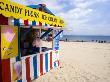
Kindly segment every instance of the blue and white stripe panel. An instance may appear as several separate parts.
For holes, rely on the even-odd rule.
[[[48,65],[49,67],[49,60],[48,55],[49,57],[48,52],[45,52],[45,69],[47,73],[49,71],[48,67],[49,69]]]
[[[47,73],[46,72],[46,68],[45,61],[45,52],[43,52],[43,74]]]
[[[40,69],[40,65],[41,67],[40,62],[40,55],[42,54],[38,53],[36,54],[35,54],[27,56],[21,57],[22,69],[21,67],[22,71],[22,80],[19,81],[22,82],[20,81],[25,82],[29,82],[29,81],[37,78],[41,75],[40,71],[41,73]],[[52,68],[54,68],[58,66],[58,61],[56,60],[59,60],[59,53],[56,54],[56,51],[50,50],[42,53],[43,55],[43,74],[44,74],[50,70],[51,64],[50,66],[51,62],[50,60],[52,60]],[[11,81],[12,81],[13,67],[13,63],[16,63],[18,61],[19,62],[17,58],[12,58],[10,59],[10,63],[11,77]],[[50,55],[51,51],[52,53],[52,59],[49,58],[51,58]],[[31,79],[28,79],[29,78]]]
[[[26,62],[25,61],[26,57],[22,58],[21,62],[22,60],[22,82],[27,82],[26,75]]]
[[[22,77],[23,78],[22,80],[23,80],[23,82],[27,81],[27,79],[26,79],[26,69],[28,69],[29,70],[28,68],[26,68],[26,64],[27,62],[26,62],[26,58],[28,58],[29,57],[29,62],[30,62],[29,68],[30,67],[30,75],[29,75],[31,80],[38,78],[40,76],[40,54],[38,53],[37,54],[34,54],[29,56],[22,57],[22,72],[23,72]]]
[[[37,57],[37,77],[41,76],[40,75],[40,54],[38,52]]]
[[[34,55],[30,55],[30,77],[32,81],[34,78],[34,69],[33,62],[34,64],[33,57],[37,54],[32,54]]]
[[[37,56],[36,54],[33,58],[33,62],[32,66],[33,64],[33,69],[34,73],[32,74],[34,74],[34,78],[37,78],[38,76],[37,72],[38,74],[37,67],[38,69],[37,64]]]

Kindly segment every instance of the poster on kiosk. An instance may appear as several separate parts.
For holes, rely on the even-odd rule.
[[[18,27],[14,26],[5,25],[1,25],[0,27],[1,33],[1,59],[6,59],[16,57],[18,54]]]

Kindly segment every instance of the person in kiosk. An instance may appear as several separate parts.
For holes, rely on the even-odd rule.
[[[40,37],[39,32],[39,30],[38,29],[34,29],[30,28],[32,29],[22,28],[20,29],[21,35],[21,55],[24,56],[30,55],[33,54],[41,52],[40,51],[40,49],[41,41],[39,35]]]
[[[35,52],[40,52],[41,41],[39,36],[40,36],[38,31],[36,31],[32,33],[32,51]]]

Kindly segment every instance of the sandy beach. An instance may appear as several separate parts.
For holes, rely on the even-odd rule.
[[[49,71],[49,72],[35,80],[32,82],[110,82],[110,43],[99,43],[83,42],[60,42],[60,48],[61,46],[60,53],[60,66],[56,68]],[[48,45],[47,43],[46,45]]]

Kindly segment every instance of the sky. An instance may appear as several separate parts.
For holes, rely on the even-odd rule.
[[[65,22],[65,28],[68,28],[64,30],[64,34],[67,35],[99,35],[110,36],[110,0],[9,0],[11,1],[19,3],[23,5],[32,5],[39,4],[43,3],[46,4],[47,8],[49,9],[57,16],[64,18]]]

